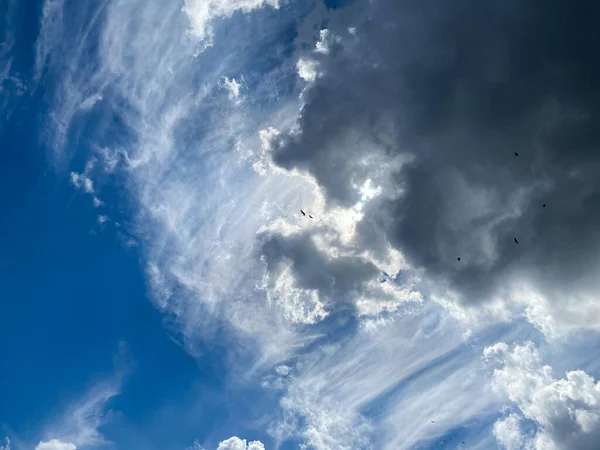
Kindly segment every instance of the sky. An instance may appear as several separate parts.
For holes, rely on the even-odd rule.
[[[488,1],[322,0],[1,0],[0,5],[0,423],[0,450],[392,450],[417,449],[594,450],[600,440],[600,193],[600,80],[598,6],[585,1],[493,0]]]

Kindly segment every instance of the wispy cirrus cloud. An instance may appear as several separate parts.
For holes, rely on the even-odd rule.
[[[118,352],[114,355],[115,367],[115,372],[112,377],[95,383],[81,398],[68,405],[62,414],[51,419],[44,432],[46,439],[42,441],[36,446],[36,450],[74,450],[81,447],[104,445],[108,442],[98,429],[108,422],[108,405],[111,399],[120,394],[123,381],[129,370],[130,366],[126,343],[120,343]]]

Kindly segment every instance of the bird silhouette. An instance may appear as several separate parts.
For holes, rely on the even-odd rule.
[[[514,153],[515,157],[518,157],[519,155],[519,153],[515,152]]]
[[[543,204],[542,207],[545,208],[546,206],[546,204]]]
[[[456,259],[459,261],[462,259],[459,257]]]
[[[313,219],[313,216],[309,214],[309,218],[312,219]]]
[[[518,238],[514,238],[514,242],[517,244],[519,244],[519,243],[517,239]]]
[[[302,210],[299,211],[301,212],[303,216],[306,216],[306,213]]]
[[[436,422],[432,420],[431,423],[435,423]]]

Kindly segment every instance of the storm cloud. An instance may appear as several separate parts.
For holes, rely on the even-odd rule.
[[[491,2],[461,1],[452,3],[391,1],[360,2],[330,20],[327,49],[306,55],[318,72],[303,93],[304,104],[294,130],[279,135],[272,144],[272,161],[281,168],[310,173],[324,191],[329,206],[351,207],[360,200],[359,186],[370,180],[382,193],[365,205],[357,239],[368,249],[385,252],[387,243],[401,251],[409,263],[427,275],[429,290],[472,310],[495,301],[514,300],[534,324],[551,334],[583,327],[597,327],[600,309],[593,302],[600,287],[598,248],[600,244],[600,130],[600,66],[595,57],[600,49],[600,33],[595,22],[600,6],[581,1],[568,3],[531,1]]]

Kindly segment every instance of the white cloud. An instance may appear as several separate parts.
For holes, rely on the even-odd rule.
[[[128,362],[127,347],[125,343],[121,342],[118,350],[114,357],[115,367],[115,373],[113,377],[95,384],[79,399],[74,401],[68,405],[62,414],[53,416],[52,420],[45,433],[51,440],[41,442],[35,450],[74,450],[79,447],[94,446],[107,444],[106,440],[99,430],[104,425],[108,422],[109,415],[107,409],[109,401],[120,393],[122,382],[128,370]]]
[[[35,450],[75,450],[78,448],[74,444],[60,441],[56,439],[51,440],[46,442],[40,442],[35,448]]]
[[[315,52],[320,53],[326,55],[330,52],[330,48],[333,43],[341,43],[342,39],[338,36],[334,35],[329,29],[324,29],[320,31],[320,37],[319,41],[315,44]]]
[[[190,23],[190,32],[194,38],[198,39],[204,46],[212,45],[213,31],[211,24],[212,20],[231,17],[237,11],[248,13],[253,10],[267,6],[279,8],[278,0],[185,0],[183,10],[186,14]]]
[[[109,220],[108,216],[104,215],[98,215],[97,220],[97,222],[101,225],[105,223]]]
[[[298,76],[307,82],[311,82],[315,81],[319,73],[318,70],[319,65],[317,61],[305,58],[300,58],[297,63]]]
[[[507,450],[533,449],[533,442],[529,436],[523,436],[520,424],[520,417],[512,412],[509,416],[499,420],[494,424],[493,429],[494,435],[499,443]]]
[[[93,182],[86,174],[82,174],[75,172],[71,172],[70,177],[71,183],[78,189],[84,189],[85,193],[94,194],[94,186]]]
[[[487,388],[485,381],[479,374],[478,361],[464,349],[460,351],[463,341],[451,320],[440,315],[440,311],[425,305],[419,305],[393,317],[393,322],[373,328],[360,328],[356,334],[332,343],[322,343],[317,351],[311,352],[299,359],[294,376],[286,381],[287,391],[282,400],[283,418],[270,428],[272,435],[279,441],[291,436],[303,439],[310,447],[320,450],[335,448],[383,448],[393,450],[414,448],[418,443],[425,443],[459,425],[492,412],[498,405],[495,395]],[[377,410],[376,419],[363,411]],[[343,324],[340,329],[330,332],[333,336],[342,334]]]
[[[551,366],[542,365],[539,352],[531,342],[512,347],[502,342],[485,349],[484,354],[486,359],[497,362],[501,367],[494,370],[493,377],[493,386],[495,390],[506,395],[519,409],[523,417],[535,422],[538,427],[537,433],[532,439],[532,447],[537,450],[566,449],[595,449],[600,438],[600,384],[582,370],[569,371],[565,374],[565,378],[559,379],[554,378]],[[498,422],[494,428],[496,436],[508,448],[516,442],[528,442],[528,436],[517,437],[519,418],[514,414]]]
[[[83,100],[80,105],[80,109],[84,111],[88,111],[92,109],[95,104],[103,99],[102,95],[100,93],[96,93],[92,95]]]
[[[229,79],[228,77],[222,77],[222,86],[227,90],[228,94],[230,100],[234,101],[238,101],[240,96],[240,92],[242,85],[234,78]]]
[[[97,208],[103,205],[104,203],[103,201],[98,198],[94,196],[92,202],[93,200],[93,206]]]
[[[243,440],[235,436],[230,438],[219,443],[217,450],[265,450],[264,444],[259,441],[252,441],[248,443],[245,439]]]

